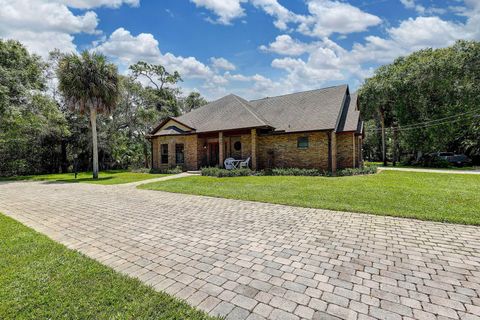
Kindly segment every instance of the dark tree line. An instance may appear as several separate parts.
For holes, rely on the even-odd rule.
[[[74,83],[74,76],[68,78],[69,82],[61,81],[60,74],[71,75],[81,69],[79,64],[73,69],[75,59],[81,59],[82,55],[67,55],[57,51],[52,52],[47,62],[27,51],[23,45],[17,41],[0,39],[0,176],[47,173],[65,172],[72,171],[74,162],[78,163],[78,170],[92,170],[92,131],[88,109],[82,114],[78,109],[82,99],[77,86],[62,88],[59,84]],[[130,67],[129,75],[124,76],[116,74],[116,68],[110,69],[111,77],[118,77],[116,99],[112,100],[108,112],[98,114],[96,120],[98,140],[98,159],[100,170],[111,169],[148,168],[150,164],[150,145],[144,136],[162,119],[169,116],[176,116],[207,103],[198,93],[192,92],[186,97],[182,96],[178,84],[181,78],[178,72],[169,73],[163,66],[139,62]],[[149,85],[142,85],[143,78],[149,79]],[[111,64],[104,60],[104,67],[108,69]],[[78,98],[75,103],[72,108],[72,97]],[[105,60],[104,56],[98,55],[96,59]],[[69,60],[68,68],[64,63]]]
[[[361,109],[366,122],[366,138],[364,146],[365,158],[371,160],[382,160],[385,148],[385,160],[398,161],[414,161],[419,155],[435,152],[448,151],[466,154],[478,162],[480,154],[480,43],[472,41],[459,41],[454,45],[448,48],[420,50],[406,57],[398,58],[391,64],[378,68],[373,77],[367,79],[359,91]]]

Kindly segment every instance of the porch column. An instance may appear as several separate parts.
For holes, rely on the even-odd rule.
[[[219,139],[219,167],[223,167],[224,157],[224,147],[223,132],[219,132],[218,141]]]
[[[331,167],[332,175],[336,175],[337,165],[337,149],[336,136],[336,132],[334,131],[332,131],[331,136]]]
[[[355,142],[356,138],[355,133],[353,133],[353,140],[352,138],[353,143],[352,152],[353,150],[352,161],[352,167],[355,168],[356,166],[356,140]]]
[[[252,170],[256,170],[257,168],[257,133],[255,128],[251,129],[251,154]]]

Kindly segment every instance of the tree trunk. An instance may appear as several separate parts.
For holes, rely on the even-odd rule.
[[[148,151],[148,147],[146,143],[143,143],[144,158],[144,162],[145,168],[149,169],[149,160]]]
[[[398,143],[398,134],[397,127],[396,124],[393,128],[393,166],[397,166],[396,165],[399,160]]]
[[[67,150],[67,144],[66,139],[62,138],[61,143],[61,173],[65,173],[68,171],[68,167]]]
[[[91,107],[90,112],[90,116],[92,135],[93,155],[93,179],[98,179],[98,170],[99,172],[98,165],[98,151],[96,123],[96,118],[97,116],[95,107]]]
[[[386,166],[387,166],[386,147],[386,141],[385,124],[385,120],[384,111],[382,111],[380,112],[381,120],[381,124],[382,142],[382,157],[383,165]]]

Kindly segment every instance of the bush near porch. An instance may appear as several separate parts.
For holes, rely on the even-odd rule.
[[[332,176],[331,172],[323,170],[317,169],[293,168],[276,168],[257,171],[253,171],[247,168],[228,170],[216,167],[204,167],[201,171],[202,176],[221,177],[257,176],[327,176],[325,177]],[[373,174],[377,172],[377,167],[371,166],[367,166],[363,168],[349,168],[338,170],[336,176],[349,176],[358,175]]]

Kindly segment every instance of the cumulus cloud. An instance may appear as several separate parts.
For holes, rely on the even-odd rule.
[[[308,18],[306,22],[300,25],[299,30],[303,33],[308,35],[321,37],[328,36],[333,33],[347,34],[355,32],[359,32],[367,30],[370,26],[375,26],[381,23],[381,19],[379,17],[363,11],[347,3],[338,1],[322,0],[310,0],[308,3],[308,9],[311,14]]]
[[[92,34],[97,34],[98,17],[94,11],[87,11],[83,14],[76,15],[64,4],[57,2],[34,1],[24,0],[8,1],[10,0],[0,0],[0,37],[10,39],[15,39],[20,41],[26,45],[30,50],[43,56],[49,55],[47,53],[55,48],[65,51],[75,51],[76,47],[73,41],[73,34],[83,33]]]
[[[241,2],[244,2],[244,0],[190,0],[198,7],[203,7],[214,12],[218,16],[216,22],[222,24],[230,24],[232,20],[244,16],[244,10],[241,6]]]
[[[152,63],[164,65],[170,72],[177,71],[185,78],[208,78],[213,76],[213,72],[210,68],[193,57],[187,57],[177,56],[168,52],[164,54],[160,51],[159,43],[151,33],[141,33],[137,35],[133,35],[127,30],[123,28],[118,28],[103,42],[96,46],[93,50],[100,52],[114,59],[125,67],[135,63],[140,60]]]
[[[480,31],[477,27],[480,23],[480,3],[470,0],[465,2],[467,6],[463,14],[468,18],[463,23],[444,20],[437,16],[410,18],[401,22],[398,26],[387,28],[384,37],[370,35],[365,37],[363,43],[354,43],[351,49],[345,49],[327,37],[307,43],[299,41],[288,35],[279,36],[267,46],[260,46],[262,50],[278,53],[287,57],[274,59],[271,63],[272,67],[285,71],[285,76],[278,81],[286,87],[290,86],[301,89],[318,87],[327,82],[348,82],[356,84],[360,84],[363,79],[372,75],[375,65],[392,62],[397,57],[409,54],[414,51],[429,47],[436,48],[449,46],[459,39],[480,40]],[[306,58],[298,58],[301,54],[306,54]]]
[[[260,49],[264,51],[276,53],[281,55],[298,56],[307,52],[316,45],[314,43],[308,44],[294,39],[289,35],[284,34],[276,37],[274,42],[270,43],[268,46],[264,45],[260,46]]]
[[[277,0],[191,0],[199,7],[203,7],[215,13],[219,17],[215,22],[225,24],[229,24],[235,19],[244,16],[245,12],[242,7],[242,3],[250,2],[254,6],[262,10],[267,14],[274,18],[274,25],[281,30],[287,30],[291,24],[296,31],[310,36],[321,37],[328,36],[333,33],[348,34],[348,33],[364,31],[369,27],[377,25],[381,23],[381,19],[345,2],[330,0],[306,0],[309,14],[296,14],[280,4]]]
[[[135,7],[139,6],[141,0],[58,0],[57,2],[63,3],[69,7],[81,9],[88,9],[100,7],[104,7],[117,8],[124,4],[129,5]]]
[[[216,70],[234,70],[236,69],[235,65],[226,59],[219,57],[221,58],[212,57],[210,59],[212,67]]]

